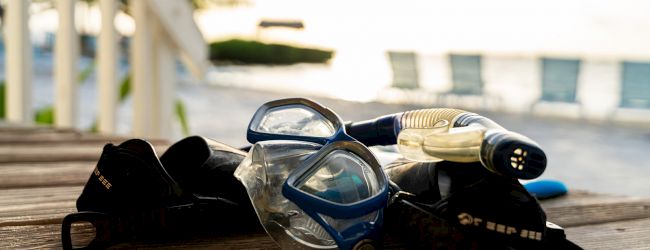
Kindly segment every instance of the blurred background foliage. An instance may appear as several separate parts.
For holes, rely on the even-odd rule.
[[[268,44],[260,42],[235,39],[230,40],[214,42],[210,44],[210,60],[218,63],[225,62],[249,64],[283,64],[306,63],[325,63],[331,59],[334,51],[300,47],[296,47],[282,44]]]

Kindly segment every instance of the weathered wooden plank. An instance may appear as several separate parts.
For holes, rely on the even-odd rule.
[[[82,186],[73,186],[69,187],[32,188],[20,189],[8,189],[0,192],[0,218],[5,218],[12,217],[14,221],[19,221],[19,218],[32,218],[28,216],[40,211],[38,219],[49,220],[55,220],[60,219],[64,212],[74,210],[66,210],[74,207],[74,203],[81,191]],[[650,201],[642,199],[635,201],[631,198],[619,200],[617,203],[612,197],[608,202],[578,205],[574,204],[565,206],[558,206],[546,208],[549,220],[554,222],[564,227],[569,227],[581,225],[601,223],[611,221],[649,217]],[[591,200],[597,201],[597,195],[584,196]],[[52,210],[52,214],[47,216],[48,210]],[[82,178],[87,178],[87,174]]]
[[[640,220],[620,221],[602,224],[574,227],[566,229],[567,238],[585,249],[650,249],[650,219],[642,219]]]
[[[44,130],[53,131],[51,130],[60,131],[75,131],[75,129],[69,128],[57,128],[50,126],[38,124],[31,124],[27,125],[25,124],[9,122],[4,120],[0,122],[0,132],[10,131],[15,131],[19,132],[24,131],[39,131],[41,130],[46,131]]]
[[[582,205],[591,204],[599,202],[614,202],[619,201],[622,199],[628,199],[631,197],[625,197],[625,196],[596,193],[580,190],[570,190],[566,195],[554,198],[543,200],[539,202],[546,208],[555,207],[575,205]]]
[[[23,162],[51,162],[74,161],[97,161],[99,158],[103,147],[99,146],[89,146],[72,144],[64,146],[56,145],[0,145],[0,163]],[[167,146],[159,146],[155,148],[159,154],[165,151]]]
[[[15,188],[41,187],[52,186],[69,186],[73,185],[80,186],[85,184],[96,164],[94,161],[77,161],[73,162],[37,163],[6,163],[0,164],[0,189]]]
[[[29,215],[38,211],[59,209],[73,207],[75,206],[75,202],[78,195],[75,195],[67,197],[49,197],[45,196],[40,199],[21,199],[27,203],[22,204],[15,202],[13,202],[0,209],[0,216],[4,217],[7,216],[14,216]]]
[[[0,241],[0,249],[50,249],[61,248],[61,226],[56,224],[50,224],[48,225],[12,226],[0,227],[0,239],[4,239]]]
[[[29,126],[8,124],[0,121],[0,144],[44,144],[51,143],[60,144],[83,143],[99,143],[103,145],[108,142],[118,143],[130,139],[130,137],[125,136],[98,134],[89,132],[84,132],[72,129],[64,128],[57,128],[45,126]],[[149,138],[148,141],[155,145],[160,144],[169,144],[168,140],[155,138]]]
[[[14,144],[33,144],[37,145],[48,144],[90,144],[103,145],[107,143],[119,144],[119,143],[128,139],[126,137],[94,135],[90,134],[56,133],[51,134],[49,133],[42,133],[40,134],[0,134],[0,145]],[[160,144],[161,140],[151,142],[153,144]]]
[[[15,136],[23,136],[27,138],[39,138],[37,137],[46,138],[118,138],[128,138],[125,136],[111,135],[107,135],[94,133],[87,131],[81,131],[73,129],[67,128],[58,128],[46,126],[18,126],[2,124],[0,121],[0,139],[11,138],[15,138]]]
[[[119,244],[112,247],[112,249],[124,249],[145,248],[168,249],[188,248],[195,249],[278,249],[277,245],[273,242],[271,238],[264,234],[256,233],[258,234],[232,235],[226,235],[193,239],[184,239],[180,240],[168,239],[161,239],[156,241],[144,242],[135,242]],[[60,237],[61,226],[57,224],[45,225],[11,226],[0,227],[0,245],[0,249],[24,249],[61,248],[61,235]],[[87,242],[89,238],[94,237],[89,233],[88,227],[80,226],[82,227],[74,227],[78,230],[73,230],[73,239],[78,242]]]
[[[276,243],[266,234],[247,234],[243,235],[227,235],[174,241],[158,242],[133,242],[115,245],[110,249],[123,249],[144,248],[167,249],[238,249],[280,249]]]
[[[60,225],[64,217],[69,214],[77,212],[75,205],[75,201],[68,201],[66,202],[53,202],[45,204],[46,207],[38,210],[31,208],[29,213],[22,213],[14,211],[13,213],[2,214],[0,217],[0,227],[5,226],[14,226],[37,225],[58,224]],[[65,208],[58,208],[63,207]]]
[[[13,132],[8,133],[6,132],[0,132],[0,145],[4,145],[9,144],[13,145],[18,144],[33,144],[37,145],[50,144],[95,144],[101,146],[108,143],[118,144],[131,138],[128,137],[120,136],[111,136],[88,133],[83,133],[71,131],[67,132],[51,131],[38,131],[31,133],[26,131],[17,133]],[[163,139],[146,139],[151,143],[155,145],[161,145],[168,144],[168,141]]]
[[[24,189],[8,189],[0,191],[0,226],[17,225],[28,225],[43,224],[60,223],[61,219],[67,214],[76,211],[75,207],[76,201],[82,189],[81,185],[71,187],[28,188]]]
[[[32,134],[36,135],[43,134],[79,134],[80,132],[73,129],[62,128],[40,127],[4,127],[0,126],[0,135],[12,135],[10,134],[19,135],[25,135]]]
[[[61,224],[51,224],[49,225],[12,226],[0,227],[0,238],[5,239],[0,242],[0,249],[58,249],[62,248],[61,239]],[[73,224],[71,232],[73,247],[82,247],[87,246],[90,241],[95,237],[95,229],[89,224],[81,224],[79,225]]]
[[[585,249],[620,249],[623,245],[625,249],[647,249],[650,244],[650,218],[641,220],[623,221],[610,223],[569,228],[566,231],[568,238]],[[217,236],[209,238],[187,239],[175,241],[169,240],[154,242],[132,242],[115,245],[112,249],[131,248],[145,248],[168,249],[186,248],[199,249],[277,249],[276,245],[268,236],[261,234],[250,234],[246,235],[237,235]],[[61,248],[60,225],[56,224],[46,225],[9,226],[0,227],[0,238],[4,239],[0,244],[0,249],[11,248]],[[93,234],[83,233],[89,231],[82,227],[73,232],[74,238],[80,241],[86,241]]]
[[[545,208],[549,220],[564,227],[571,227],[575,226],[608,222],[612,221],[645,218],[650,218],[650,200],[646,199],[628,198],[623,197],[615,199],[614,197],[606,196],[607,198],[599,200],[597,195],[584,195],[583,201],[593,201],[593,203],[581,202],[572,202],[569,198],[566,206],[560,206],[561,203],[557,203],[557,205]],[[75,186],[73,187],[31,188],[23,189],[8,189],[0,192],[0,217],[14,217],[27,216],[31,211],[39,209],[46,209],[67,208],[74,207],[74,202],[80,193],[82,186]],[[50,219],[60,215],[60,214],[49,217]],[[87,174],[79,178],[87,178]],[[577,199],[573,201],[578,201],[581,199]]]
[[[83,161],[97,161],[101,153],[102,149],[101,147],[93,147],[73,145],[63,147],[59,146],[27,145],[0,145],[0,163],[13,162],[43,162],[66,161],[82,160]]]
[[[593,224],[603,223],[615,221],[637,219],[650,218],[650,201],[646,200],[639,200],[637,201],[628,201],[613,203],[606,203],[577,206],[556,207],[546,209],[548,220],[564,227],[570,227]]]
[[[0,191],[0,212],[9,209],[11,205],[37,204],[42,202],[70,200],[79,195],[83,187],[81,186],[71,186],[69,187],[57,187],[35,188],[13,189],[8,189]]]
[[[61,219],[64,215],[75,211],[74,202],[82,187],[57,187],[52,188],[12,189],[0,191],[0,238],[7,239],[0,244],[0,249],[7,247],[12,248],[58,248],[60,243],[59,232]],[[614,241],[629,240],[634,241],[628,245],[632,247],[637,246],[635,242],[647,242],[647,231],[642,231],[650,225],[650,218],[638,221],[627,221],[567,228],[567,233],[572,241],[585,246],[589,249],[593,246],[608,248],[615,245],[604,245],[597,243],[609,240]],[[259,236],[239,235],[220,238],[189,240],[178,242],[153,243],[149,242],[133,243],[118,245],[119,248],[131,248],[135,247],[158,248],[258,248],[267,246],[264,242],[269,242],[268,247],[275,247],[267,236]],[[617,229],[615,234],[605,234],[610,238],[600,236],[599,232],[612,229]],[[583,200],[597,200],[598,195],[586,195]],[[590,221],[593,214],[587,213],[583,221]],[[588,205],[580,205],[574,204],[565,208],[571,210],[576,207]],[[602,204],[603,209],[607,210],[607,204]],[[33,235],[33,237],[25,237],[25,235]],[[561,220],[562,216],[555,218]],[[556,206],[561,207],[559,202]]]
[[[608,195],[596,194],[585,192],[573,192],[566,196],[542,202],[542,206],[546,212],[548,220],[564,227],[570,227],[583,225],[603,223],[622,220],[650,218],[650,199],[635,197],[628,197]]]

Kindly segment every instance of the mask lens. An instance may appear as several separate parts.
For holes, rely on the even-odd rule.
[[[257,143],[252,147],[247,156],[238,167],[234,174],[244,185],[262,225],[272,238],[284,249],[298,248],[300,244],[316,248],[336,248],[336,243],[322,227],[301,209],[282,195],[282,187],[291,172],[303,161],[321,148],[319,144],[295,141],[264,141]]]
[[[288,105],[269,109],[257,124],[252,125],[251,129],[257,132],[261,132],[275,134],[318,137],[331,137],[336,131],[335,127],[331,121],[330,121],[318,112],[308,107],[300,105]]]
[[[317,164],[315,173],[309,177],[302,183],[296,186],[298,189],[329,201],[341,204],[348,204],[364,200],[373,196],[379,192],[380,188],[378,177],[370,166],[357,155],[345,150],[334,150]]]

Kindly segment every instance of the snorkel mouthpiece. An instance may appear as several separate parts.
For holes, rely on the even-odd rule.
[[[490,171],[504,175],[521,179],[533,179],[539,177],[545,170],[547,163],[547,159],[544,152],[537,143],[525,136],[505,129],[493,121],[485,117],[472,113],[467,112],[458,116],[454,123],[454,127],[480,126],[486,129],[480,149],[480,161]]]
[[[532,140],[522,135],[507,130],[488,118],[462,110],[441,108],[409,111],[403,113],[400,123],[401,127],[397,140],[399,151],[408,159],[425,162],[433,162],[445,160],[456,162],[475,162],[480,161],[485,168],[497,174],[520,179],[533,179],[538,177],[544,172],[546,165],[546,156],[543,150]]]
[[[481,147],[481,161],[486,168],[493,172],[522,179],[533,179],[538,177],[544,172],[547,162],[546,154],[533,142],[528,138],[512,132],[497,131],[497,132],[487,134]]]

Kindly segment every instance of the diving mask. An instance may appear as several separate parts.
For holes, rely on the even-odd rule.
[[[285,99],[265,104],[256,112],[249,127],[248,140],[254,144],[248,155],[235,172],[235,176],[244,184],[264,228],[282,248],[306,248],[327,249],[332,248],[351,249],[374,248],[381,238],[380,232],[383,218],[383,210],[388,200],[388,181],[379,164],[373,155],[365,146],[346,134],[340,118],[330,110],[306,99]]]

